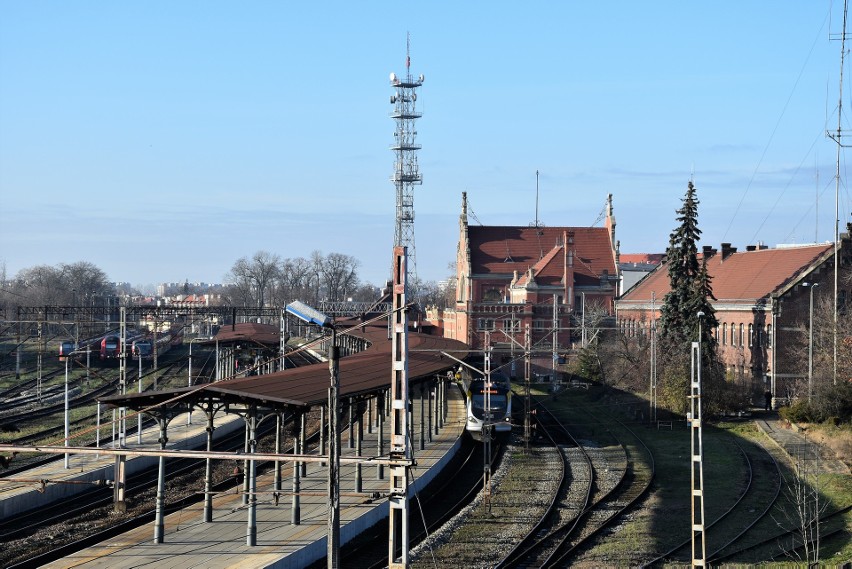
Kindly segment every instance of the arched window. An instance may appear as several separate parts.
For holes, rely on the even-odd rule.
[[[723,323],[722,328],[722,346],[727,345],[728,333],[728,325],[727,323]]]
[[[743,323],[740,323],[739,328],[739,332],[740,340],[739,347],[745,347],[745,328]]]
[[[749,323],[748,330],[748,337],[749,347],[753,347],[754,343],[754,336],[753,325]]]
[[[771,325],[767,325],[766,330],[766,345],[768,349],[772,349],[772,327]]]

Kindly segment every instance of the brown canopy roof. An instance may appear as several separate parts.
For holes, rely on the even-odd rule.
[[[186,403],[212,399],[236,403],[249,403],[278,408],[293,406],[308,407],[326,403],[330,379],[329,365],[324,363],[284,370],[270,374],[208,384],[147,393],[119,395],[101,398],[102,402],[115,406],[126,406],[136,410],[174,400]],[[352,330],[349,334],[368,338],[373,343],[367,350],[342,358],[339,363],[340,397],[367,395],[388,387],[391,379],[391,342],[387,338],[387,327],[383,325],[369,325]],[[444,356],[441,352],[449,353],[460,360],[468,356],[468,345],[458,341],[419,333],[409,333],[409,378],[412,383],[428,380],[454,366],[454,360]]]

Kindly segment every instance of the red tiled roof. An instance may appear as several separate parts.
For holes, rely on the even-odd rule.
[[[575,257],[574,261],[575,281],[598,279],[605,269],[610,275],[615,274],[615,266],[607,228],[588,227],[543,227],[539,228],[518,226],[468,226],[471,255],[471,271],[475,275],[512,276],[515,270],[521,275],[563,243],[565,232],[574,232]],[[549,263],[543,272],[535,277],[538,282],[544,284],[541,279],[555,279],[558,283],[562,278],[562,260],[555,263]]]
[[[721,252],[714,254],[708,261],[708,272],[712,279],[711,284],[714,295],[718,300],[754,300],[766,297],[794,279],[799,274],[825,253],[833,250],[833,244],[815,245],[740,252],[731,254],[723,260]],[[667,265],[663,264],[644,279],[623,297],[623,301],[650,301],[653,291],[658,301],[670,291]]]

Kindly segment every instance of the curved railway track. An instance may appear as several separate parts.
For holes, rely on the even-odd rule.
[[[576,435],[571,436],[583,446],[591,461],[594,483],[591,497],[583,510],[572,520],[561,525],[542,538],[536,540],[521,554],[506,559],[499,567],[563,567],[571,565],[577,554],[590,545],[598,534],[621,516],[648,493],[654,476],[654,464],[653,455],[648,447],[630,428],[614,419],[610,419],[610,427],[600,431],[595,444]],[[617,434],[612,426],[616,422],[622,432]],[[598,422],[597,418],[588,415],[593,421]],[[626,438],[632,439],[628,443],[624,442]],[[560,423],[559,428],[565,429]]]
[[[504,558],[495,566],[499,568],[520,567],[540,567],[556,550],[562,541],[573,531],[580,519],[581,515],[589,506],[596,483],[594,461],[586,450],[551,412],[541,405],[536,405],[536,413],[537,432],[542,434],[553,446],[561,458],[558,462],[558,467],[561,471],[558,485],[549,506],[538,522]]]
[[[723,553],[748,534],[749,530],[768,515],[780,496],[782,487],[782,478],[780,466],[772,455],[756,444],[741,444],[735,441],[733,443],[741,453],[746,472],[746,484],[736,501],[726,510],[706,526],[706,545],[708,562],[716,562]],[[689,563],[691,553],[691,539],[686,539],[643,565],[647,567],[664,562]]]

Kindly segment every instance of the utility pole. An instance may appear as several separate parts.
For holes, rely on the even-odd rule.
[[[691,373],[690,404],[691,411],[689,416],[691,443],[691,456],[690,460],[692,488],[691,494],[692,516],[692,567],[704,567],[706,558],[704,515],[703,472],[703,446],[701,404],[701,375],[702,363],[701,352],[703,312],[698,312],[699,333],[697,342],[692,342],[691,354],[692,358]]]
[[[390,318],[392,322],[392,351],[394,355],[391,384],[391,404],[390,461],[389,534],[388,569],[409,569],[408,486],[408,470],[411,465],[412,457],[408,431],[408,404],[409,400],[408,381],[407,252],[407,247],[395,246],[394,251],[393,280],[393,308]],[[395,556],[398,549],[401,557]]]
[[[827,135],[835,141],[836,145],[835,199],[834,240],[834,288],[833,333],[833,385],[837,384],[837,354],[838,332],[838,306],[840,241],[839,236],[839,208],[841,157],[842,148],[849,146],[842,144],[842,123],[843,75],[845,55],[845,45],[848,9],[848,0],[844,0],[843,11],[843,23],[842,32],[840,37],[841,45],[839,80],[839,93],[837,113],[837,128],[835,133],[827,132]]]

